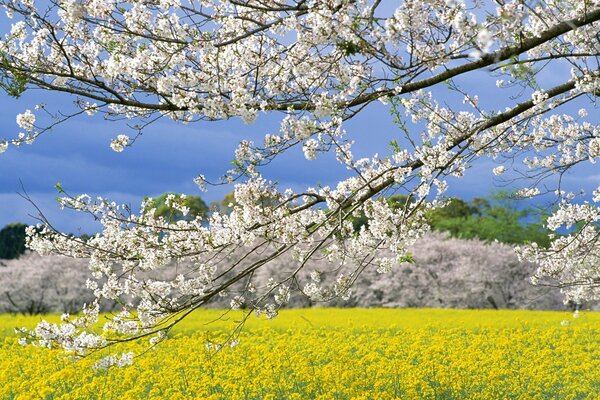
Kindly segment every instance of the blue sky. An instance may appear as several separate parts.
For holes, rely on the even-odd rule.
[[[149,127],[133,146],[120,153],[113,152],[108,145],[117,134],[128,132],[118,123],[111,123],[98,118],[81,117],[67,122],[44,134],[31,145],[18,148],[10,147],[0,158],[0,226],[17,221],[29,223],[35,221],[27,215],[36,213],[34,207],[19,196],[21,181],[29,194],[51,220],[62,229],[74,232],[93,230],[95,226],[89,217],[59,210],[54,199],[57,195],[54,185],[59,182],[71,194],[87,193],[94,196],[98,195],[135,205],[146,195],[157,195],[166,191],[199,194],[207,201],[219,200],[232,187],[213,187],[206,193],[200,193],[192,179],[201,173],[214,180],[230,168],[235,148],[241,139],[251,137],[258,140],[266,133],[277,131],[280,115],[262,115],[253,125],[247,125],[236,119],[218,122],[202,122],[184,125],[165,119]],[[333,185],[348,173],[337,164],[332,155],[320,156],[316,161],[306,162],[299,147],[264,169],[266,177],[280,182],[281,186],[299,188],[320,184]],[[398,133],[386,107],[377,103],[346,125],[349,132],[357,141],[355,151],[357,155],[370,156],[377,152],[386,153],[389,143]],[[28,95],[16,101],[4,95],[0,99],[0,125],[3,136],[16,136],[18,129],[14,115],[34,105]],[[48,104],[57,95],[44,95]],[[484,178],[476,185],[488,183]],[[462,195],[470,190],[461,190]]]
[[[201,122],[183,125],[164,119],[147,128],[143,136],[131,147],[120,153],[113,152],[109,146],[110,140],[120,133],[129,133],[123,123],[108,122],[99,117],[83,116],[60,125],[41,137],[32,145],[19,148],[10,147],[0,158],[0,227],[12,222],[36,222],[29,214],[36,214],[35,208],[16,193],[21,191],[21,183],[35,202],[58,228],[71,232],[93,232],[99,228],[87,215],[59,210],[55,200],[57,193],[54,185],[59,182],[71,194],[87,193],[93,196],[101,196],[137,206],[144,196],[153,196],[168,191],[201,195],[208,202],[221,199],[232,187],[211,188],[208,193],[201,193],[192,181],[200,172],[214,181],[231,167],[234,150],[241,139],[260,139],[267,133],[277,132],[281,114],[260,115],[254,124],[246,125],[238,119],[216,122]],[[264,170],[265,177],[279,182],[281,186],[301,189],[318,184],[333,185],[349,172],[335,162],[333,155],[320,156],[316,161],[306,162],[299,147],[274,162]],[[393,123],[387,107],[375,102],[346,125],[349,135],[357,141],[354,152],[358,156],[371,156],[376,153],[386,154],[391,139],[400,139],[400,133]],[[64,95],[37,92],[27,93],[18,100],[0,94],[0,137],[15,137],[19,130],[15,122],[15,115],[41,102],[49,104],[49,108],[69,110],[74,99]],[[468,199],[503,189],[502,181],[493,178],[491,170],[495,165],[492,160],[482,159],[459,181],[451,183],[448,194]],[[476,88],[483,106],[504,107],[493,81],[484,71],[462,82],[469,88]],[[583,188],[590,191],[600,184],[600,172],[595,165],[589,164],[567,176],[567,187],[574,189]],[[568,71],[555,70],[542,72],[540,80],[546,88],[568,78]]]

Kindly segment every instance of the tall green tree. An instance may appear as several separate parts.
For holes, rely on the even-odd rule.
[[[434,231],[448,232],[452,237],[467,239],[477,238],[486,241],[497,241],[510,244],[518,244],[535,243],[546,248],[549,244],[549,230],[544,227],[544,215],[540,214],[532,207],[521,207],[505,193],[499,193],[486,198],[476,198],[469,202],[455,198],[451,199],[447,206],[430,212],[426,218]]]
[[[5,226],[0,232],[0,259],[12,259],[17,258],[26,251],[25,241],[26,236],[25,231],[27,225],[20,223],[15,223]]]

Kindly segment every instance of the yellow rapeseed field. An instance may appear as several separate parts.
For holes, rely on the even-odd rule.
[[[134,365],[98,371],[90,367],[102,356],[97,354],[73,363],[60,352],[20,346],[12,331],[15,326],[34,326],[39,317],[0,316],[0,399],[314,399],[458,399],[600,399],[600,313],[585,312],[578,318],[563,312],[362,309],[301,309],[285,311],[273,321],[250,319],[239,337],[240,344],[215,352],[207,347],[207,341],[219,342],[231,331],[242,314],[227,314],[215,322],[224,313],[216,310],[197,311],[171,334],[172,338],[149,350],[148,342],[130,343],[106,353],[132,351],[136,353]]]

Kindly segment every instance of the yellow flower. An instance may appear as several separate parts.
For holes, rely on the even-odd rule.
[[[178,327],[174,338],[147,352],[147,342],[128,343],[109,353],[132,351],[138,356],[132,366],[95,372],[91,367],[97,360],[92,357],[74,363],[64,358],[62,353],[18,345],[17,340],[7,331],[0,336],[0,399],[52,398],[57,399],[89,398],[140,399],[291,399],[378,398],[382,399],[436,397],[465,398],[584,398],[595,391],[600,383],[594,372],[600,369],[599,327],[600,313],[587,313],[567,327],[559,323],[566,318],[565,313],[504,311],[311,309],[283,311],[278,319],[269,322],[250,320],[240,338],[240,344],[232,348],[225,346],[218,354],[205,347],[208,336],[215,344],[224,341],[235,325],[229,321],[220,321],[206,326],[205,322],[218,318],[219,310],[200,310]],[[0,326],[34,325],[37,320],[18,317],[0,316]]]

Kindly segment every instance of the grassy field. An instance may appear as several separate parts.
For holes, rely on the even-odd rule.
[[[222,313],[215,310],[200,311],[178,326],[171,339],[148,351],[148,342],[132,343],[103,355],[132,350],[136,353],[134,365],[97,371],[91,368],[100,354],[73,363],[60,352],[20,346],[12,332],[15,326],[33,326],[40,318],[0,315],[0,399],[310,399],[367,399],[420,398],[443,399],[467,398],[478,399],[599,399],[600,395],[600,313],[583,313],[576,320],[570,313],[511,311],[352,309],[301,309],[285,311],[273,321],[250,319],[241,335],[239,345],[216,352],[206,346],[208,341],[221,341],[235,325],[241,314],[228,314],[221,320],[214,322]]]

